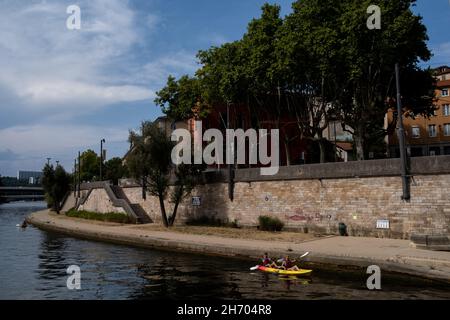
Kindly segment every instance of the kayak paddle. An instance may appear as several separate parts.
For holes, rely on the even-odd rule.
[[[306,253],[299,257],[299,259],[300,259],[310,254],[308,253],[310,252],[306,252]]]

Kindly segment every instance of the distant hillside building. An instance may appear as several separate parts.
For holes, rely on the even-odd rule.
[[[412,157],[426,156],[450,155],[450,67],[446,66],[442,66],[435,70],[435,76],[437,81],[436,96],[436,109],[433,116],[429,118],[417,115],[414,118],[406,116],[404,119],[405,139],[408,152]],[[399,155],[397,132],[387,137],[391,157],[398,157]],[[386,119],[387,123],[391,123],[393,119],[395,110],[388,111]]]
[[[29,184],[39,184],[43,176],[43,172],[41,171],[18,171],[17,176],[17,180],[22,181],[28,181]]]

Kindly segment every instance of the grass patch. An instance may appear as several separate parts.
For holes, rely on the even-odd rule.
[[[80,218],[89,220],[93,220],[109,222],[122,223],[129,223],[131,222],[128,216],[124,214],[110,212],[112,213],[104,213],[106,214],[84,211],[78,211],[74,209],[70,209],[66,214],[66,216],[71,217]]]
[[[202,217],[196,218],[192,218],[187,221],[186,220],[186,225],[191,226],[213,227],[238,228],[239,228],[237,220],[232,221],[234,222],[230,222],[222,221],[221,219],[217,219],[210,217],[204,216]]]
[[[263,231],[272,231],[272,232],[276,231],[280,231],[284,228],[284,223],[279,219],[275,217],[265,216],[260,216],[258,217],[259,225],[259,229]]]

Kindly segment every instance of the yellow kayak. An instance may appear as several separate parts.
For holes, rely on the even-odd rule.
[[[304,276],[309,275],[311,274],[313,270],[304,269],[296,270],[286,270],[282,269],[272,268],[261,266],[260,267],[259,265],[258,270],[265,272],[274,273],[282,275],[287,275]]]

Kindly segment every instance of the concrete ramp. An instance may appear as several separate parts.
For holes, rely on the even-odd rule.
[[[67,197],[63,204],[61,211],[63,213],[65,213],[72,209],[76,207],[76,199],[73,193],[74,192],[70,192],[70,193]]]

